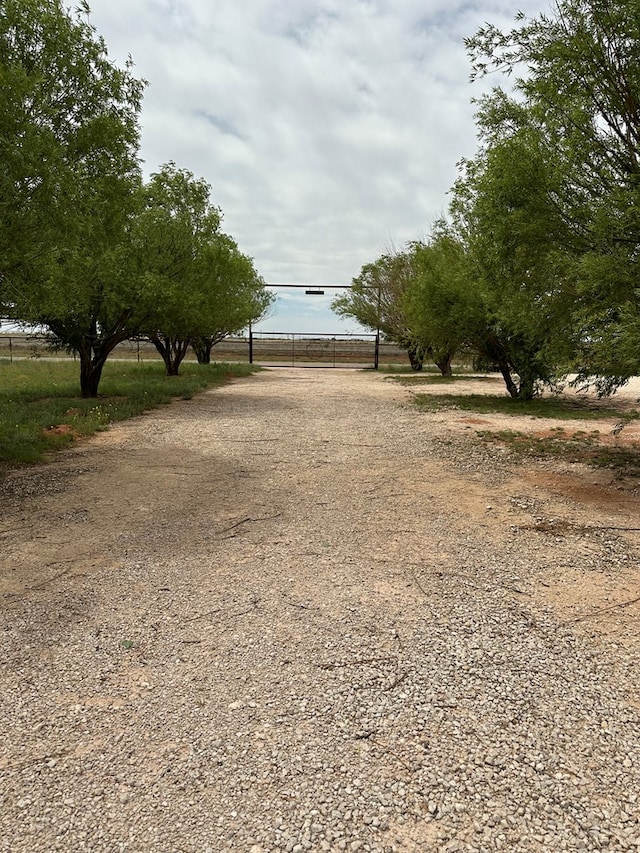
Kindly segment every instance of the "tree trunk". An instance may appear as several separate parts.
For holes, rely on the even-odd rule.
[[[501,360],[497,362],[501,374],[505,382],[505,384],[509,393],[512,398],[518,398],[519,394],[519,390],[511,375],[510,369],[507,363]]]
[[[179,376],[179,363],[176,363],[175,359],[170,356],[167,358],[165,358],[165,373],[167,377]]]
[[[199,364],[210,364],[211,360],[211,352],[213,345],[213,340],[205,337],[200,337],[193,340],[191,345],[196,355]]]
[[[106,361],[106,355],[91,355],[91,351],[81,351],[79,352],[80,364],[80,380],[81,396],[84,398],[96,398],[98,395],[98,390],[103,368]]]
[[[453,353],[447,353],[436,359],[435,363],[441,372],[442,376],[448,377],[452,375],[452,367]]]
[[[482,340],[481,344],[477,349],[478,355],[483,359],[495,364],[502,376],[508,392],[513,399],[517,398],[519,393],[518,387],[512,378],[511,367],[505,346],[499,340],[495,334],[490,334]]]
[[[536,383],[534,378],[523,373],[520,377],[520,381],[517,395],[518,399],[527,400],[532,400],[536,395]]]
[[[75,322],[55,321],[47,318],[44,322],[56,340],[57,345],[71,351],[80,358],[80,393],[83,398],[96,398],[104,366],[109,356],[118,344],[130,338],[137,333],[137,328],[128,325],[131,312],[127,310],[114,319],[110,328],[102,328],[96,315],[86,318],[86,325],[82,321]]]
[[[164,362],[166,375],[170,377],[179,375],[179,369],[182,362],[191,343],[190,338],[185,339],[151,335],[150,339],[162,357]]]
[[[408,347],[407,351],[412,370],[417,372],[423,370],[423,355],[420,347],[414,344]]]

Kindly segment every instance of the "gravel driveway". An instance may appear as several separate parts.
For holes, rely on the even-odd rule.
[[[114,427],[38,468],[12,475],[0,485],[1,589],[0,851],[211,853],[222,851],[640,851],[640,723],[638,605],[609,609],[602,618],[591,613],[638,594],[638,497],[593,480],[589,499],[566,486],[589,476],[585,472],[533,464],[524,468],[479,444],[467,417],[420,414],[409,402],[411,392],[371,372],[277,369]]]

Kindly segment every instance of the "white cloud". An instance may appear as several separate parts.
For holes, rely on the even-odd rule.
[[[137,74],[149,80],[142,115],[142,154],[148,174],[170,159],[208,180],[225,215],[225,226],[268,281],[346,283],[390,244],[401,245],[424,234],[447,206],[447,192],[456,177],[456,161],[475,152],[472,97],[482,91],[468,83],[469,67],[462,40],[488,20],[507,28],[518,10],[514,0],[219,0],[93,0],[91,19],[118,64],[132,54]],[[533,16],[549,5],[542,0],[524,3],[524,11]]]

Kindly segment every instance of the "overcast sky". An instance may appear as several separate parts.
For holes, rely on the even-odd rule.
[[[424,237],[447,206],[447,192],[457,176],[456,162],[475,153],[475,132],[471,99],[495,82],[471,85],[463,40],[487,21],[509,28],[519,7],[530,17],[550,8],[547,0],[367,0],[90,0],[92,23],[106,40],[110,55],[119,65],[132,55],[136,75],[148,81],[141,119],[144,168],[147,175],[170,160],[211,183],[213,201],[223,209],[225,230],[235,238],[243,252],[253,257],[259,273],[270,283],[348,284],[362,267],[393,245]],[[352,332],[358,326],[333,316],[327,307],[336,291],[327,291],[325,297],[306,297],[303,291],[283,290],[273,315],[262,327],[280,331]]]

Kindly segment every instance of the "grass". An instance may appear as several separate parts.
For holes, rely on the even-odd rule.
[[[511,430],[493,431],[477,431],[479,438],[488,443],[498,443],[509,446],[512,451],[519,455],[537,458],[560,458],[572,462],[581,463],[600,468],[607,468],[615,471],[617,476],[640,479],[640,445],[635,441],[629,446],[606,446],[599,443],[600,435],[599,430],[585,431],[578,431],[568,435],[562,427],[553,428],[553,435],[542,437]]]
[[[441,379],[455,381],[455,379],[469,379],[474,377],[468,375],[473,373],[472,369],[461,365],[453,366],[457,373],[451,377],[443,377],[440,372],[439,368],[434,364],[428,363],[424,364],[422,371],[414,371],[409,364],[402,364],[384,363],[380,362],[378,373],[385,374],[402,384],[417,381],[431,381]],[[465,373],[466,370],[467,375],[457,375]]]
[[[425,373],[433,374],[434,373],[440,373],[436,365],[424,365],[423,371],[419,372],[414,371],[408,363],[381,363],[379,365],[378,372],[382,374],[388,374],[391,378],[398,376],[398,381],[402,382],[405,377],[407,378],[410,376],[420,377]]]
[[[580,430],[568,432],[561,425],[550,428],[544,437],[513,430],[490,430],[477,432],[480,439],[489,443],[498,443],[509,446],[512,451],[520,455],[538,458],[558,458],[613,470],[618,477],[640,479],[640,446],[636,442],[626,446],[613,446],[602,443],[599,430]],[[620,406],[606,404],[594,398],[578,397],[542,396],[529,401],[516,400],[506,395],[469,394],[465,395],[441,394],[417,394],[414,401],[422,411],[431,412],[450,410],[464,410],[486,415],[498,414],[560,420],[591,420],[611,418],[622,424],[638,419],[640,412],[636,409],[625,409]]]
[[[599,431],[579,431],[568,435],[563,428],[555,428],[552,435],[542,437],[512,430],[478,430],[477,435],[483,440],[489,442],[497,442],[508,445],[517,452],[532,456],[542,457],[557,456],[568,458],[572,461],[581,461],[580,457],[584,454],[585,449],[592,449],[596,444],[599,437]]]
[[[597,419],[613,417],[621,421],[635,420],[640,416],[638,410],[622,410],[618,407],[605,405],[591,398],[538,397],[528,401],[514,399],[506,395],[495,395],[473,394],[464,395],[442,394],[434,395],[418,394],[415,399],[416,405],[423,411],[441,411],[449,409],[460,409],[485,414],[502,414],[518,416],[528,415],[539,418],[566,419]]]
[[[400,384],[413,387],[420,384],[437,385],[453,384],[457,381],[472,381],[480,383],[494,381],[494,377],[484,375],[454,374],[450,376],[444,376],[439,373],[427,373],[421,372],[410,375],[396,376],[388,377]]]
[[[177,398],[189,399],[199,391],[224,384],[230,377],[247,376],[256,369],[247,364],[183,364],[180,377],[166,378],[162,364],[147,364],[108,362],[105,366],[98,399],[79,398],[79,366],[77,362],[53,361],[18,361],[11,363],[0,361],[0,473],[11,467],[43,461],[51,451],[108,427],[111,423],[133,417]]]

